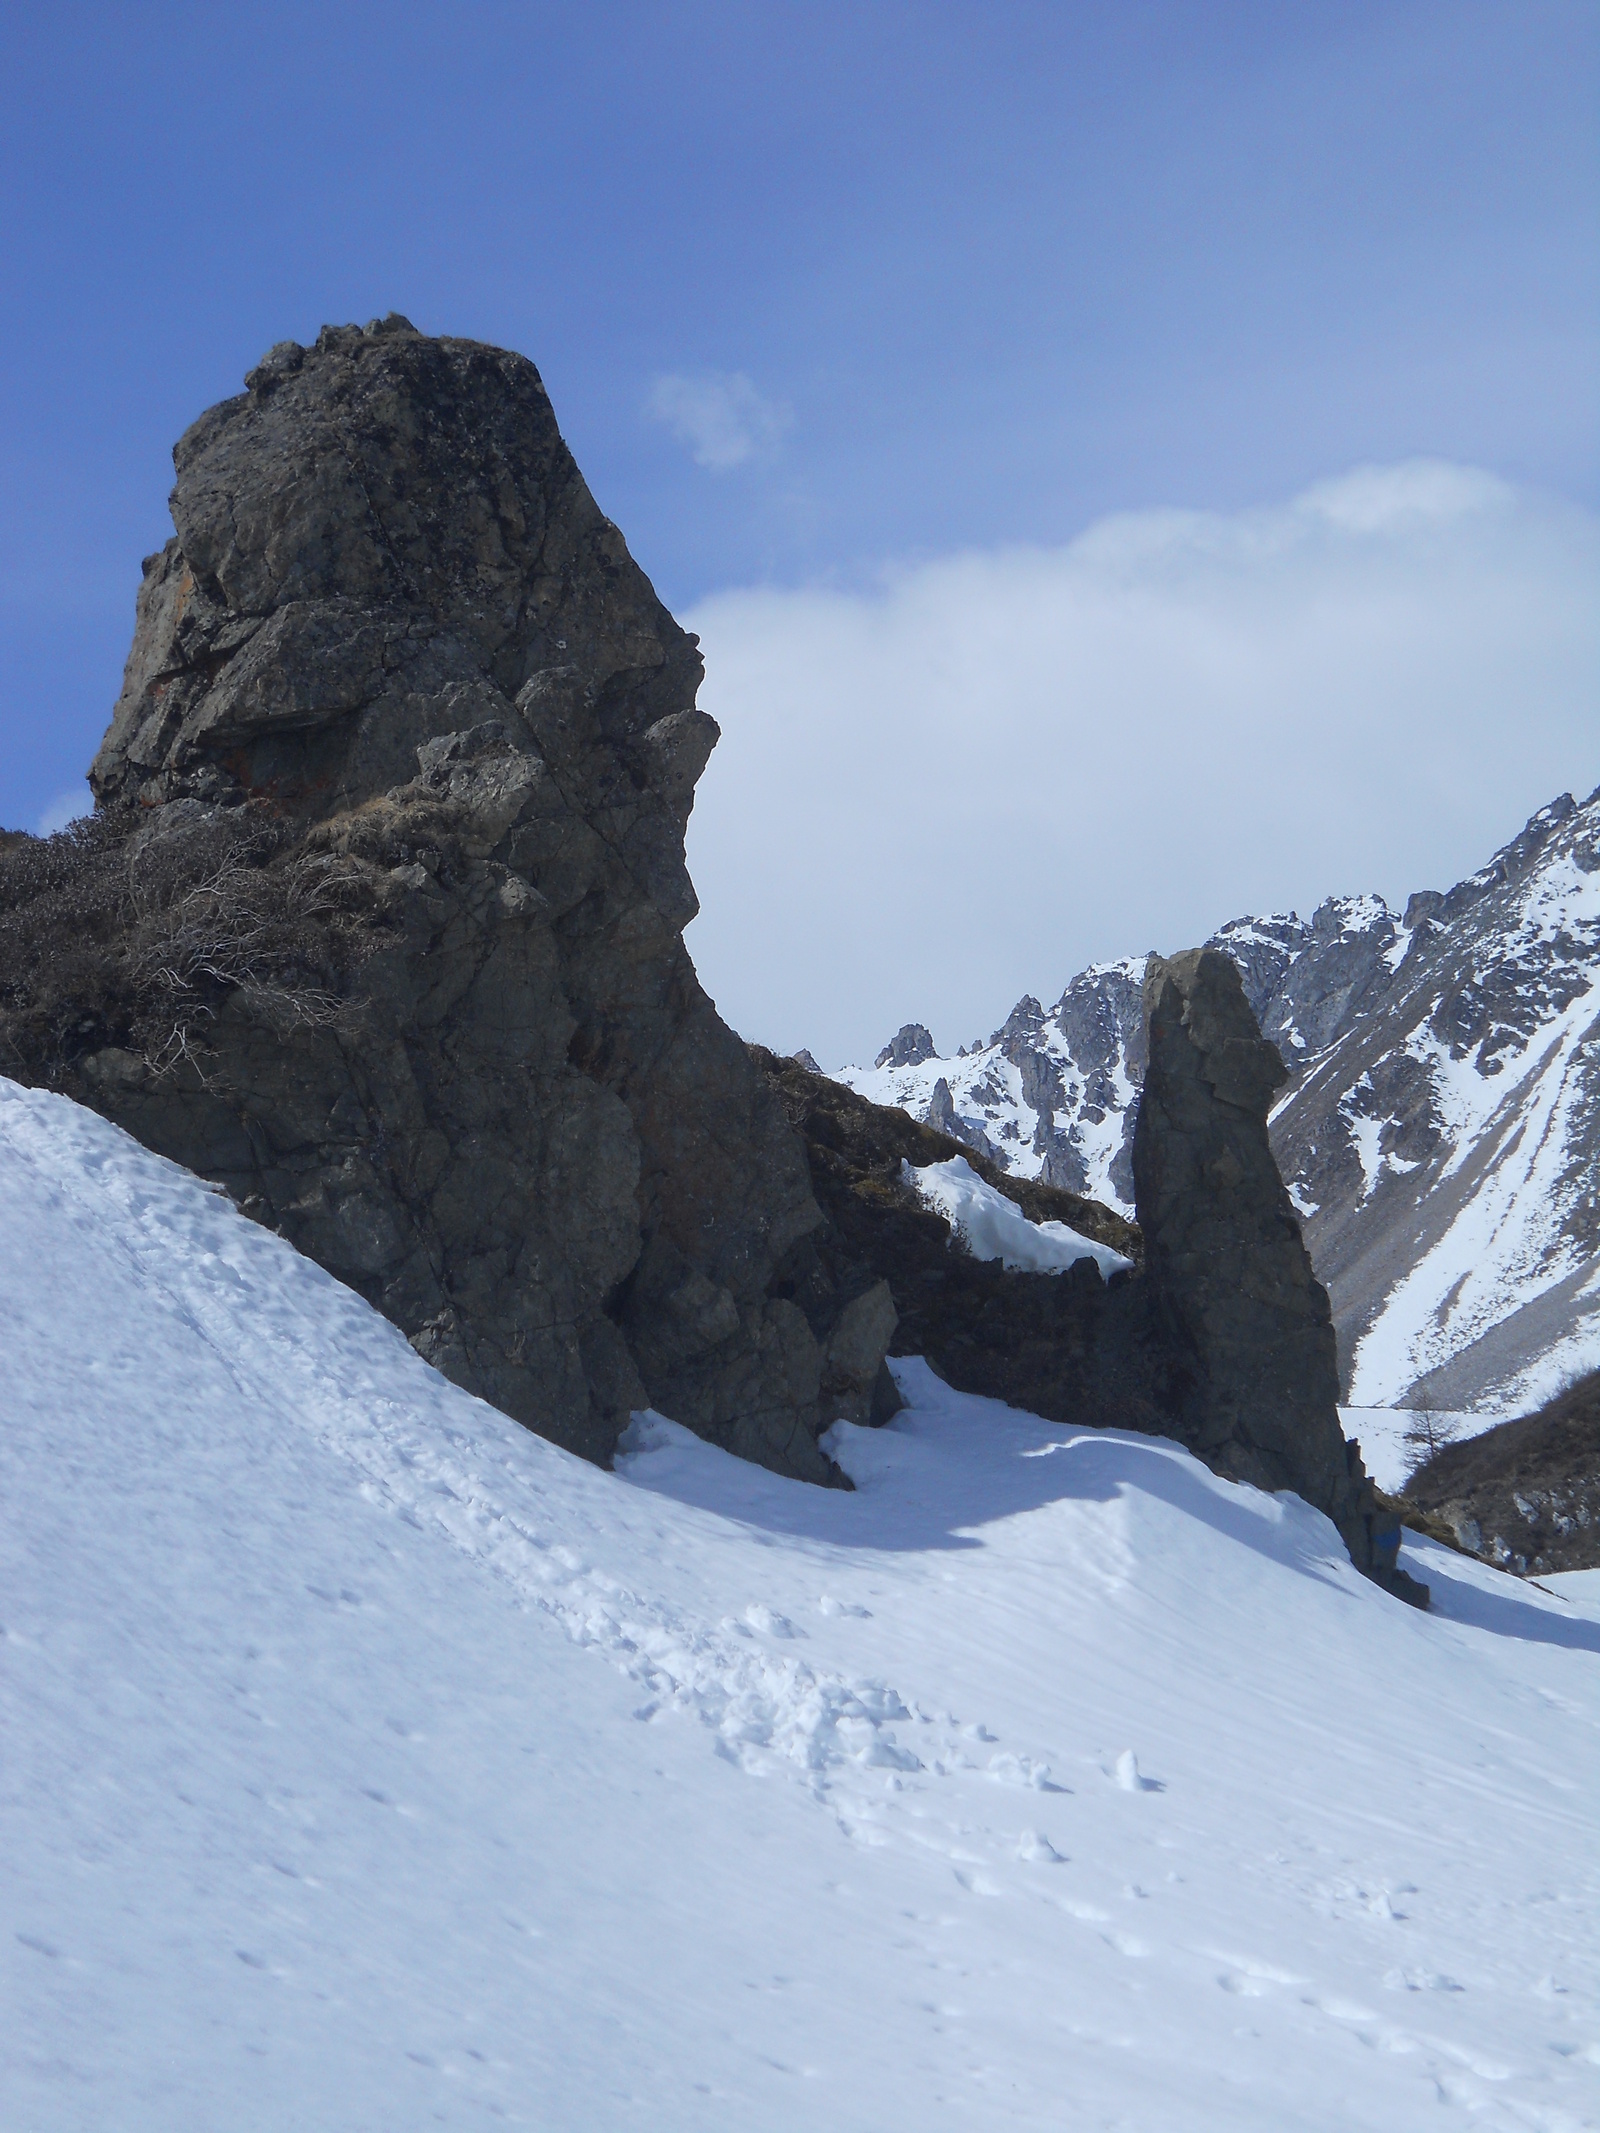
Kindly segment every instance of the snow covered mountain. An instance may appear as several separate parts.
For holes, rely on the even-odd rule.
[[[1384,2133],[1411,2124],[1511,2133],[1593,2126],[1600,2047],[1597,1574],[1527,1586],[1424,1542],[1405,1552],[1435,1594],[1427,1616],[1356,1574],[1333,1528],[1298,1501],[1219,1481],[1169,1442],[1054,1425],[945,1389],[917,1362],[897,1365],[910,1408],[886,1428],[832,1433],[855,1494],[780,1479],[647,1414],[609,1474],[535,1436],[444,1380],[365,1302],[203,1185],[65,1098],[0,1082],[0,1284],[7,1301],[0,1567],[0,2124],[34,2133],[329,2133],[493,2125],[609,2133],[1118,2126],[1141,2133]]]
[[[1330,1291],[1351,1401],[1369,1407],[1425,1403],[1444,1409],[1513,1413],[1545,1397],[1565,1375],[1600,1363],[1600,817],[1600,792],[1581,805],[1564,795],[1544,809],[1486,867],[1447,893],[1418,893],[1398,915],[1379,896],[1333,897],[1312,915],[1237,919],[1212,939],[1235,959],[1265,1034],[1278,1044],[1294,1080],[1274,1114],[1273,1142],[1318,1271]],[[1023,1174],[1089,1194],[1132,1214],[1132,1108],[1142,1076],[1141,956],[1083,971],[1048,1012],[1028,996],[993,1036],[942,1060],[921,1025],[908,1025],[870,1070],[846,1069],[839,1078],[878,1103],[895,1103]]]

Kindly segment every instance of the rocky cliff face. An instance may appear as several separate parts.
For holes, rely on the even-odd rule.
[[[91,1100],[146,1142],[209,1177],[385,1311],[441,1370],[545,1434],[604,1461],[630,1409],[652,1403],[728,1448],[792,1475],[831,1477],[815,1433],[840,1413],[865,1419],[894,1312],[847,1268],[800,1306],[781,1292],[784,1261],[822,1221],[802,1148],[771,1089],[701,990],[680,936],[697,907],[682,853],[693,790],[718,731],[694,703],[702,663],[586,490],[532,363],[500,349],[422,335],[393,318],[272,349],[239,395],[203,415],[175,448],[174,539],[147,563],[124,688],[93,770],[100,858],[123,885],[97,919],[113,974],[50,1052],[14,1062]],[[212,924],[243,880],[257,906],[291,866],[337,901],[358,968],[336,1013],[266,1012],[246,962],[198,967],[173,1045],[154,1058],[130,1001],[141,884],[159,854],[184,891],[161,907]]]
[[[1313,916],[1234,920],[1210,942],[1238,966],[1246,997],[1291,1071],[1271,1121],[1273,1144],[1315,1263],[1330,1289],[1344,1381],[1358,1405],[1392,1405],[1423,1397],[1438,1407],[1512,1413],[1600,1358],[1600,1246],[1593,1181],[1600,1154],[1600,794],[1579,805],[1565,795],[1540,812],[1486,867],[1448,893],[1420,892],[1399,915],[1376,896],[1331,898]],[[1147,958],[1096,965],[1073,980],[1051,1010],[1025,998],[996,1035],[949,1060],[931,1054],[844,1077],[874,1101],[898,1103],[1018,1174],[1093,1195],[1131,1213],[1133,1126],[1145,1067],[1141,993]]]
[[[1267,1488],[1294,1488],[1347,1528],[1357,1513],[1338,1408],[1337,1354],[1327,1293],[1317,1284],[1266,1131],[1269,1103],[1288,1075],[1279,1055],[1259,1034],[1233,960],[1216,949],[1201,949],[1172,959],[1150,958],[1144,985],[1146,1067],[1132,1154],[1145,1264],[1155,1309],[1196,1363],[1183,1403],[1184,1437],[1218,1470]]]

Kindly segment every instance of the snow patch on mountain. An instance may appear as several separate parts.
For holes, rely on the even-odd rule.
[[[1600,1002],[1585,992],[1528,1046],[1515,1081],[1505,1067],[1487,1079],[1468,1056],[1458,1059],[1428,1030],[1417,1031],[1406,1048],[1427,1067],[1438,1110],[1454,1146],[1433,1176],[1435,1190],[1471,1165],[1474,1175],[1454,1219],[1386,1295],[1354,1351],[1351,1400],[1371,1406],[1389,1403],[1503,1323],[1512,1308],[1527,1308],[1579,1274],[1600,1275],[1570,1217],[1593,1204],[1593,1179],[1572,1176],[1572,1152],[1584,1121],[1577,1116],[1593,1098],[1589,1082]],[[1527,1411],[1549,1397],[1571,1371],[1600,1364],[1600,1322],[1576,1326],[1566,1339],[1512,1371],[1500,1387],[1500,1402],[1511,1412]]]

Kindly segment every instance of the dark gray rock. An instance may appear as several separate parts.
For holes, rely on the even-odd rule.
[[[468,341],[427,338],[394,317],[269,350],[242,395],[208,411],[175,448],[174,539],[147,565],[124,687],[91,777],[103,809],[142,812],[145,837],[199,814],[270,819],[335,868],[366,943],[358,1004],[334,1026],[274,1031],[238,992],[214,999],[176,1068],[156,1075],[103,1040],[69,1085],[150,1144],[209,1177],[386,1312],[440,1370],[563,1445],[606,1461],[629,1410],[648,1401],[726,1447],[792,1475],[838,1478],[814,1440],[837,1412],[865,1417],[893,1321],[887,1295],[824,1297],[812,1321],[773,1288],[776,1267],[821,1221],[802,1147],[770,1087],[702,991],[680,937],[697,906],[684,861],[684,827],[717,727],[694,703],[702,662],[593,500],[561,437],[538,373],[524,357]]]
[[[1339,1390],[1335,1339],[1327,1293],[1316,1280],[1271,1149],[1266,1123],[1271,1098],[1289,1077],[1278,1052],[1260,1036],[1234,961],[1220,950],[1203,948],[1172,959],[1150,958],[1145,980],[1147,1062],[1133,1142],[1133,1167],[1152,1309],[1196,1364],[1183,1400],[1180,1433],[1215,1470],[1269,1489],[1292,1489],[1334,1520],[1358,1566],[1403,1590],[1410,1583],[1395,1572],[1375,1498],[1347,1449],[1337,1410]]]
[[[914,1065],[938,1056],[930,1032],[922,1025],[909,1023],[903,1026],[887,1046],[878,1054],[874,1063],[877,1069],[887,1066],[900,1067]]]
[[[1148,1060],[1134,1137],[1133,1164],[1148,1273],[1176,1327],[1203,1364],[1190,1423],[1193,1441],[1226,1463],[1239,1477],[1267,1487],[1293,1487],[1325,1507],[1338,1498],[1344,1470],[1334,1339],[1326,1295],[1317,1285],[1267,1139],[1266,1120],[1272,1094],[1288,1077],[1276,1050],[1259,1036],[1234,963],[1218,951],[1201,949],[1172,959],[1151,957],[1145,981]]]

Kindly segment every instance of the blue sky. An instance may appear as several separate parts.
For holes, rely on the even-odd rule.
[[[513,344],[538,361],[590,485],[677,610],[750,586],[855,589],[961,551],[1063,546],[1109,515],[1172,507],[1227,515],[1276,506],[1350,468],[1428,459],[1477,469],[1586,513],[1597,505],[1599,11],[1591,4],[1437,4],[797,5],[76,5],[22,0],[1,26],[0,461],[0,821],[30,824],[79,778],[115,695],[142,555],[165,539],[171,441],[275,340],[395,307],[424,327]]]

